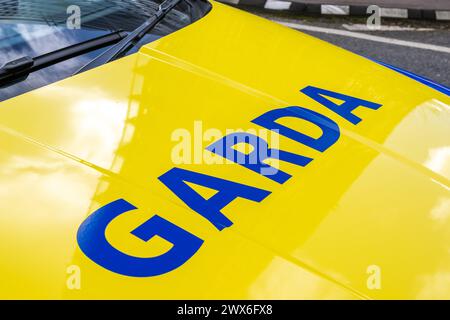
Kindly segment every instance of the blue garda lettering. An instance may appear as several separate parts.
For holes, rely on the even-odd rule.
[[[119,199],[102,207],[89,216],[81,225],[77,233],[77,238],[78,244],[83,253],[90,259],[97,264],[113,272],[127,276],[138,277],[147,277],[160,275],[171,271],[179,267],[192,257],[202,245],[204,241],[197,237],[163,218],[155,215],[144,223],[132,231],[131,234],[146,242],[155,236],[159,236],[172,244],[172,248],[160,256],[145,258],[130,256],[118,250],[111,245],[106,238],[105,233],[106,229],[112,220],[124,213],[137,208],[123,199]]]
[[[173,245],[171,249],[156,257],[142,258],[128,255],[114,248],[106,239],[105,232],[110,222],[123,213],[137,209],[126,200],[120,199],[106,205],[94,212],[80,225],[77,235],[77,240],[80,248],[87,257],[102,267],[119,274],[135,277],[147,277],[160,275],[171,271],[181,266],[193,256],[203,244],[203,240],[158,215],[154,216],[129,233],[145,242],[158,235]],[[234,223],[221,212],[225,207],[237,198],[242,198],[256,202],[264,200],[272,192],[243,184],[179,168],[173,168],[160,176],[159,180],[190,208],[206,219],[220,231]],[[268,111],[251,122],[323,153],[337,142],[340,136],[340,130],[336,122],[321,114],[297,105]],[[304,167],[310,163],[313,159],[300,155],[269,147],[265,140],[255,135],[247,133],[234,133],[224,137],[206,149],[282,184],[292,176],[263,162],[268,159],[277,159]],[[356,108],[363,107],[376,110],[382,106],[376,103],[312,86],[308,86],[300,91],[355,125],[362,120],[353,113]],[[315,125],[322,130],[321,137],[315,138],[277,123],[279,119],[288,117],[302,119]],[[218,191],[212,197],[205,199],[186,183],[191,183]],[[234,149],[236,145],[241,143],[252,146],[253,150],[246,154]],[[341,104],[333,103],[329,98],[341,100]]]
[[[292,177],[291,175],[262,162],[267,159],[277,159],[295,164],[304,167],[313,159],[278,149],[270,149],[266,141],[258,136],[248,133],[240,132],[242,133],[234,133],[226,136],[207,147],[207,150],[228,159],[277,182],[282,184]],[[250,145],[254,148],[248,155],[232,148],[239,143],[245,143]]]
[[[321,152],[326,150],[335,143],[339,139],[340,133],[338,125],[331,119],[311,110],[296,106],[289,107],[269,111],[255,119],[252,122],[269,130],[276,130],[279,134]],[[276,121],[285,117],[297,118],[305,120],[319,127],[322,131],[322,135],[316,139],[278,123]]]
[[[173,168],[158,178],[165,185],[190,208],[201,215],[213,224],[219,231],[234,224],[220,211],[226,206],[238,197],[243,198],[257,202],[261,201],[271,193],[265,190],[230,181],[199,173],[178,168]],[[207,187],[218,191],[215,195],[208,199],[204,198],[184,182],[188,182]]]
[[[300,91],[316,101],[339,115],[348,121],[355,125],[359,123],[362,119],[352,113],[356,108],[360,107],[364,107],[375,110],[379,109],[383,105],[376,103],[354,97],[331,91],[312,86],[308,86]],[[327,96],[333,98],[344,101],[339,105],[330,100],[326,98]]]

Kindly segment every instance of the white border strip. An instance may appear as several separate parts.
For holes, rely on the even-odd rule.
[[[290,6],[291,6],[291,2],[286,1],[268,0],[267,0],[264,6],[265,9],[278,10],[289,10]]]
[[[220,0],[220,2],[232,4],[236,5],[239,4],[240,0]]]
[[[450,20],[450,11],[436,11],[436,19],[439,20]]]
[[[332,5],[321,5],[321,13],[325,15],[349,15],[350,13],[350,6]]]
[[[408,18],[408,9],[389,8],[381,8],[381,17],[398,18]]]
[[[346,5],[324,5],[320,5],[321,14],[326,15],[350,15],[350,10],[352,6]],[[271,0],[266,0],[263,6],[261,2],[255,1],[255,6],[260,7],[271,10],[290,10],[293,2],[289,1]],[[388,18],[402,18],[406,19],[410,16],[408,13],[409,9],[392,8],[381,8],[381,16]],[[435,12],[436,20],[450,21],[450,11],[434,10],[427,10]],[[241,0],[218,0],[218,1],[235,5],[239,5]],[[247,4],[251,5],[251,2]]]

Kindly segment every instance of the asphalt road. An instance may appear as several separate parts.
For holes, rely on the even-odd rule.
[[[365,19],[361,18],[319,16],[315,17],[299,16],[295,14],[286,12],[278,12],[270,13],[261,9],[250,9],[254,13],[274,21],[293,23],[311,29],[317,29],[321,31],[311,30],[302,30],[302,31],[346,49],[361,55],[388,63],[426,77],[444,85],[450,87],[450,22],[421,21],[405,20],[382,20],[383,31],[377,31],[359,30],[365,26]],[[382,42],[358,38],[351,35],[355,33],[360,34],[381,37]],[[342,31],[345,35],[327,34],[328,29]],[[406,45],[398,45],[390,43],[391,40],[403,40]],[[425,45],[427,49],[414,47],[416,44]]]

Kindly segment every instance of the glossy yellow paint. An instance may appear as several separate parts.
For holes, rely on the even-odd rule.
[[[0,298],[144,298],[257,299],[450,298],[450,98],[363,58],[314,38],[214,2],[213,9],[206,17],[187,27],[142,48],[139,53],[4,102],[0,106]],[[260,129],[251,120],[269,110],[295,104],[322,113],[338,123],[342,131],[339,141],[323,154],[280,136],[280,149],[315,158],[306,168],[281,163],[280,168],[294,176],[282,186],[237,164],[174,164],[171,157],[176,142],[171,139],[174,130],[185,128],[192,133],[195,121],[202,121],[203,129]],[[161,276],[146,278],[131,278],[112,273],[89,260],[77,247],[76,232],[83,220],[99,207],[122,197],[139,208],[116,219],[107,230],[107,238],[118,250],[142,257],[157,255],[167,249],[167,243],[158,238],[145,243],[130,235],[130,230],[157,213],[206,241],[193,258],[176,270]],[[235,224],[220,232],[171,193],[157,178],[175,166],[258,187],[273,192],[261,204],[238,198],[222,210]],[[383,104],[378,111],[360,109],[354,112],[364,120],[356,127],[298,91],[309,84]],[[381,269],[381,289],[370,289],[368,269],[373,264]],[[81,277],[79,290],[73,276],[79,269]],[[305,124],[292,122],[292,126],[309,131]],[[199,141],[205,148],[211,141]]]

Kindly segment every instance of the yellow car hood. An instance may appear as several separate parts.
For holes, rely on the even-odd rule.
[[[187,27],[143,47],[140,52],[87,72],[3,102],[0,106],[0,298],[210,298],[262,299],[433,298],[450,298],[450,97],[366,59],[311,37],[215,2],[212,11],[202,19]],[[298,105],[332,119],[340,128],[339,140],[322,153],[283,136],[279,137],[280,149],[314,159],[305,167],[282,162],[279,167],[293,177],[281,184],[238,164],[205,164],[202,151],[228,129],[260,131],[261,127],[251,121],[269,111]],[[129,233],[156,214],[203,240],[199,250],[181,266],[161,275],[136,277],[113,272],[92,261],[78,246],[77,233],[83,221],[98,209],[121,198],[138,208],[114,218],[106,230],[106,237],[114,248],[129,255],[143,258],[162,255],[171,245],[157,236],[146,242]],[[172,192],[159,178],[175,167],[267,190],[270,194],[259,202],[238,197],[221,210],[234,224],[220,231]],[[359,108],[352,112],[363,120],[355,125],[300,91],[310,85],[382,105],[377,109]],[[182,136],[190,140],[192,164],[174,163],[174,148],[179,147]],[[306,122],[286,121],[285,125],[317,136],[317,129]],[[207,200],[213,190],[201,186],[190,185]]]

